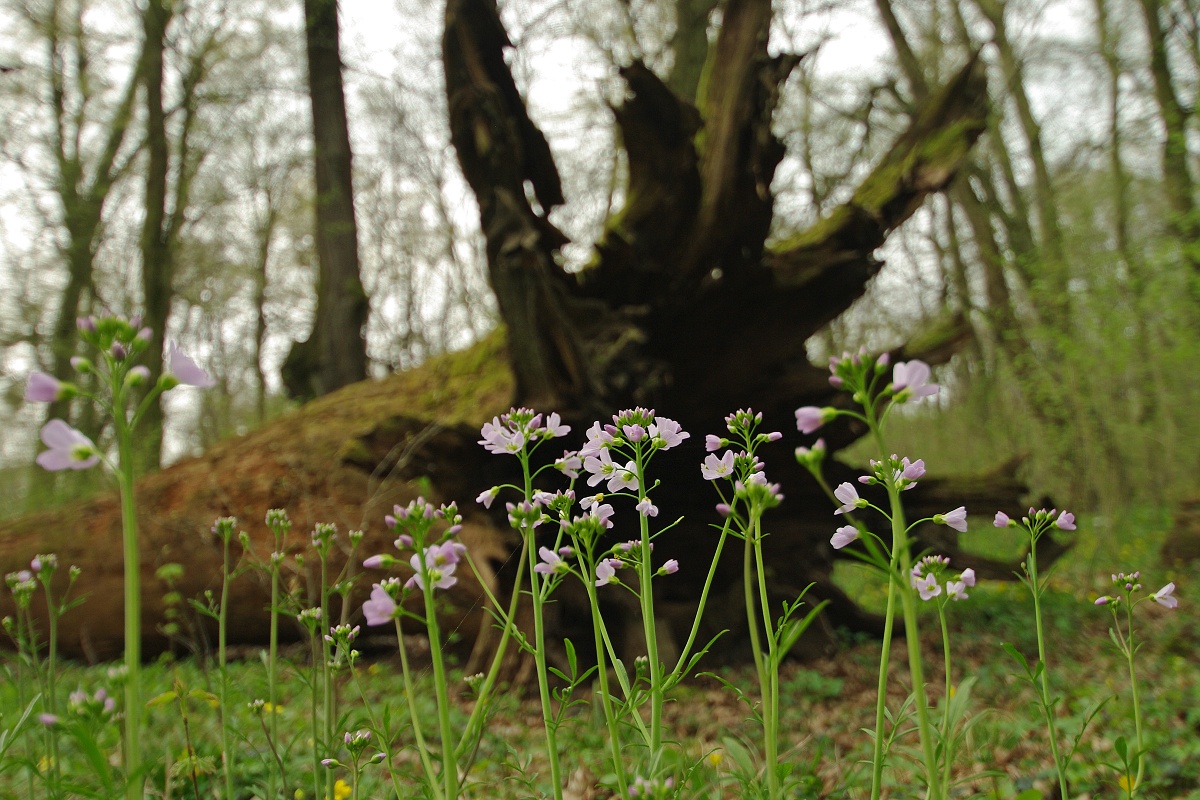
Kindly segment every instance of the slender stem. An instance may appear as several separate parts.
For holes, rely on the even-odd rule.
[[[1038,576],[1036,550],[1037,537],[1033,536],[1028,560],[1029,580],[1033,596],[1039,661],[1041,662],[1041,674],[1040,678],[1042,699],[1042,706],[1048,729],[1050,750],[1055,763],[1060,789],[1060,797],[1065,799],[1069,797],[1064,765],[1060,755],[1058,746],[1055,714],[1052,706],[1049,679],[1049,669],[1046,655],[1040,599],[1043,589]]]
[[[268,661],[268,702],[270,719],[269,724],[269,736],[271,747],[275,748],[278,741],[278,707],[277,674],[279,632],[278,624],[279,584],[279,567],[272,552],[270,570],[271,582],[270,623]],[[268,773],[268,797],[274,799],[277,793],[276,768],[271,768]],[[283,780],[283,771],[281,763],[278,769],[278,779]],[[276,553],[279,549],[279,542],[277,541]]]
[[[385,759],[384,763],[395,794],[398,799],[404,797],[393,765],[391,732],[382,728],[371,701],[367,696],[358,672],[351,662],[350,667],[351,676],[362,700],[373,730],[379,735]],[[358,787],[357,779],[355,785],[355,792]]]
[[[1128,789],[1131,799],[1136,790],[1140,789],[1144,772],[1142,714],[1141,716],[1139,687],[1135,669],[1135,646],[1133,628],[1133,602],[1125,602],[1125,608],[1127,616],[1128,639],[1125,647],[1131,686],[1136,737],[1137,757],[1137,776]]]
[[[618,788],[617,797],[628,797],[627,779],[621,754],[620,724],[612,708],[612,698],[610,693],[607,668],[604,657],[603,632],[604,628],[594,584],[588,577],[595,572],[589,566],[589,571],[585,573],[583,582],[588,596],[593,623],[594,646],[596,650],[598,663],[597,674],[600,690],[600,698],[609,734],[609,741]]]
[[[320,602],[321,614],[317,642],[317,653],[321,659],[321,682],[324,718],[324,747],[332,750],[335,739],[336,714],[335,709],[335,694],[336,688],[333,678],[331,664],[331,645],[325,634],[331,626],[330,595],[328,580],[328,552],[324,546],[320,551]],[[334,797],[335,775],[333,770],[325,770],[326,797]]]
[[[718,568],[722,552],[730,530],[728,519],[722,529],[703,587],[692,626],[687,640],[671,673],[671,679],[673,683],[682,678],[682,672],[686,667],[698,633],[710,590]]]
[[[477,730],[482,726],[486,707],[502,668],[505,654],[509,643],[516,628],[515,621],[521,590],[524,571],[518,569],[504,622],[504,627],[489,671],[479,690],[475,704],[456,749],[456,758],[462,758],[468,747],[473,745],[478,735]],[[472,561],[468,556],[468,563],[496,609],[501,608]],[[529,543],[528,539],[523,538],[521,551],[518,557],[518,563],[524,563]]]
[[[768,683],[765,664],[759,631],[759,622],[755,608],[755,583],[753,574],[754,550],[752,538],[753,522],[751,522],[744,533],[743,581],[744,599],[747,617],[749,635],[756,672],[760,688],[763,694],[762,712],[765,731],[769,723],[769,713],[766,695]],[[751,515],[755,513],[752,508]]]
[[[638,564],[639,596],[647,655],[651,709],[650,734],[650,755],[652,762],[657,762],[662,743],[662,714],[664,699],[662,668],[658,655],[652,581],[651,546],[648,517],[639,513],[639,522],[641,555]],[[635,454],[635,463],[639,503],[647,499],[642,450],[638,444]]]
[[[897,582],[894,576],[897,554],[893,551],[891,568],[889,570],[889,582],[878,677],[875,734],[873,744],[871,800],[880,800],[884,759],[884,749],[885,743],[883,734],[886,716],[886,701],[891,644],[894,628]]]
[[[435,800],[444,798],[442,787],[435,778],[435,773],[430,757],[430,751],[422,730],[416,702],[416,688],[413,683],[402,632],[401,619],[395,619],[395,627],[405,689],[404,694],[407,701],[418,756],[427,777],[427,785]],[[401,800],[402,796],[398,793],[397,798]]]
[[[141,763],[140,730],[142,713],[141,684],[140,554],[133,479],[134,464],[131,432],[122,416],[120,404],[113,398],[118,411],[114,416],[119,460],[116,474],[121,501],[123,542],[125,617],[125,665],[127,670],[125,693],[125,759],[127,780],[126,793],[128,800],[143,800],[143,782]]]
[[[939,602],[938,609],[943,644],[945,677],[944,710],[942,729],[943,757],[943,786],[949,787],[950,783],[952,751],[952,739],[950,707],[953,690],[952,677],[950,643],[944,602]]]
[[[455,745],[450,718],[450,704],[444,664],[441,649],[440,633],[437,621],[434,594],[436,588],[431,581],[427,566],[421,561],[421,569],[425,586],[423,591],[427,633],[429,638],[431,662],[433,669],[443,758],[442,771],[442,782],[446,798],[452,800],[458,797],[458,772],[455,754]]]
[[[778,696],[778,666],[776,652],[777,634],[772,623],[762,555],[761,515],[756,507],[751,512],[751,529],[747,534],[752,537],[761,614],[768,645],[768,651],[764,665],[767,682],[761,685],[763,704],[765,759],[769,796],[771,800],[778,800],[781,791],[777,766],[778,752],[779,705]]]
[[[222,750],[222,758],[227,797],[233,797],[233,753],[229,739],[228,698],[228,678],[226,645],[227,633],[227,617],[229,586],[230,547],[229,536],[225,535],[223,543],[223,560],[221,596],[218,617],[218,658],[220,674],[220,707]]]

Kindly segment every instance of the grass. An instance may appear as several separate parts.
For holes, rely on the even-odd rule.
[[[1133,737],[1124,662],[1107,638],[1108,616],[1089,602],[1106,589],[1108,572],[1141,568],[1150,591],[1172,579],[1181,586],[1182,606],[1171,613],[1152,604],[1139,610],[1140,637],[1145,643],[1138,660],[1149,749],[1147,798],[1200,798],[1200,674],[1194,662],[1200,638],[1186,588],[1197,585],[1197,570],[1170,573],[1153,567],[1168,521],[1157,509],[1136,509],[1117,517],[1092,517],[1079,528],[1076,547],[1060,564],[1045,602],[1056,690],[1065,697],[1058,710],[1067,731],[1076,729],[1086,708],[1105,702],[1085,737],[1070,777],[1079,797],[1119,797],[1114,771],[1107,768],[1118,736]],[[1048,793],[1055,781],[1028,687],[1013,678],[1014,667],[999,648],[1007,640],[1028,654],[1034,650],[1028,595],[1018,583],[980,582],[968,601],[952,606],[951,627],[957,681],[973,675],[972,713],[980,716],[959,756],[957,797],[1010,798],[1032,788]],[[781,678],[783,742],[801,797],[860,798],[867,789],[870,740],[862,729],[871,727],[879,644],[848,639],[836,657],[785,665]],[[752,712],[722,680],[754,697],[754,674],[750,668],[730,668],[677,688],[666,710],[667,730],[683,746],[678,775],[694,767],[687,797],[739,797],[732,773],[751,758],[760,730]],[[204,693],[217,691],[217,673],[201,659],[156,662],[145,671],[148,698],[180,685],[193,694],[185,707],[195,758],[189,758],[177,701],[150,709],[146,759],[152,763],[149,784],[165,797],[221,797],[219,717]],[[505,691],[478,754],[471,793],[475,797],[525,797],[545,791],[548,776],[537,691]],[[238,797],[261,796],[269,754],[261,718],[247,704],[266,695],[265,670],[255,650],[230,666]],[[284,797],[312,796],[305,664],[284,671],[279,750],[289,781]],[[570,797],[605,797],[589,787],[604,783],[607,770],[602,720],[590,705],[580,705],[560,734]],[[403,715],[403,686],[388,637],[358,667],[372,707],[378,712],[390,706],[399,743],[411,745],[410,734],[394,721]],[[37,722],[2,762],[0,797],[45,796],[29,772],[48,768],[39,755],[42,738]],[[119,695],[110,667],[67,664],[59,672],[62,691],[103,689]],[[988,525],[981,512],[963,541],[992,556],[1011,555],[1019,545]],[[930,616],[921,637],[934,698],[942,684],[940,641]],[[11,679],[0,681],[0,728],[10,728],[21,714],[12,658],[6,660]],[[343,679],[341,731],[366,727],[367,719],[353,683]],[[877,582],[852,568],[839,571],[838,580],[868,605],[882,601]],[[904,797],[906,746],[915,747],[915,734],[897,746],[885,796]],[[61,749],[61,772],[88,784],[86,751],[68,742]],[[389,789],[382,766],[369,767],[360,787],[362,797],[383,797]],[[416,697],[432,725],[435,715],[428,669]],[[898,676],[888,707],[898,709],[905,699],[899,649],[892,660]],[[108,754],[118,752],[118,725],[110,722],[97,741]],[[471,705],[459,672],[453,681],[457,713],[465,715]],[[408,747],[396,758],[399,771],[417,771],[416,755]]]

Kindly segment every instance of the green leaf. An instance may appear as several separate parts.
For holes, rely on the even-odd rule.
[[[1039,790],[1030,788],[1017,795],[1016,800],[1043,800],[1043,794]]]
[[[147,701],[146,707],[149,708],[159,707],[173,702],[178,698],[178,694],[174,691],[167,691]]]

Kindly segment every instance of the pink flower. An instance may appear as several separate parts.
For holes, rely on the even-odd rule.
[[[661,449],[669,449],[678,445],[685,439],[690,437],[690,433],[683,431],[679,423],[673,420],[663,417],[656,417],[654,422],[649,425],[648,431],[655,446]]]
[[[965,590],[966,586],[965,581],[952,581],[947,583],[945,589],[947,597],[955,601],[966,600],[969,596]]]
[[[843,505],[837,509],[834,513],[838,515],[857,508],[865,506],[865,502],[860,499],[854,486],[847,482],[843,482],[834,491],[835,496]]]
[[[938,524],[944,524],[960,532],[964,532],[968,529],[966,520],[967,514],[965,507],[961,506],[944,515],[938,514],[933,517],[933,521]]]
[[[396,604],[388,592],[379,584],[374,584],[370,599],[363,604],[363,611],[367,626],[380,625],[393,620],[396,609]]]
[[[566,566],[560,554],[544,546],[538,549],[541,561],[534,566],[534,571],[540,574],[546,575],[550,575],[561,570],[565,570]]]
[[[177,378],[180,383],[200,388],[210,388],[216,385],[215,381],[188,356],[178,349],[174,342],[170,342],[168,353],[169,372]]]
[[[660,575],[665,575],[673,574],[679,570],[679,562],[675,559],[670,559],[661,566],[658,571]]]
[[[705,459],[701,467],[702,477],[710,481],[732,476],[735,464],[735,457],[733,451],[726,451],[724,455],[719,458],[715,454],[709,454]]]
[[[476,499],[477,503],[483,504],[485,508],[490,509],[491,505],[498,495],[499,491],[499,487],[493,487],[480,493]]]
[[[893,389],[896,393],[896,402],[904,402],[909,399],[917,400],[938,393],[940,387],[936,384],[928,383],[931,372],[929,365],[919,360],[914,360],[907,362],[898,362],[893,369]]]
[[[60,419],[52,419],[45,424],[41,431],[41,439],[50,449],[38,455],[35,461],[46,470],[57,471],[65,469],[82,470],[96,465],[99,461],[99,452],[94,444],[89,438]]]
[[[560,414],[553,412],[547,416],[545,425],[543,429],[543,435],[547,438],[557,438],[567,435],[572,428],[568,425],[562,424]]]
[[[937,581],[937,577],[934,573],[930,572],[922,578],[912,577],[912,587],[918,591],[920,596],[923,601],[928,601],[942,593],[942,587]]]
[[[859,532],[857,528],[851,525],[846,525],[837,529],[831,540],[831,545],[836,549],[840,550],[859,538]]]
[[[656,517],[658,514],[658,508],[652,504],[649,498],[645,498],[636,505],[636,510],[644,516],[647,517]]]
[[[997,511],[994,520],[994,526],[998,528],[1005,528],[1013,525],[1013,521],[1008,516],[1008,515],[1001,511]]]
[[[1152,599],[1159,604],[1171,609],[1178,607],[1178,599],[1173,596],[1175,589],[1175,585],[1172,581],[1152,595]]]
[[[1059,530],[1072,531],[1076,530],[1075,519],[1074,514],[1063,510],[1059,515],[1054,524]]]
[[[714,452],[724,446],[724,441],[722,438],[712,434],[706,436],[705,442],[706,450],[709,452]]]
[[[974,569],[968,568],[961,573],[959,580],[969,587],[974,587],[976,584],[976,575]]]
[[[617,568],[623,566],[623,562],[615,558],[609,558],[601,561],[596,568],[596,578],[595,585],[598,587],[606,585],[614,581]]]
[[[53,402],[64,397],[64,385],[54,377],[42,372],[32,372],[29,377],[24,397],[27,402]]]
[[[363,567],[367,569],[381,569],[385,567],[385,559],[383,555],[373,555],[363,561]]]
[[[825,423],[825,416],[822,409],[814,406],[807,406],[799,408],[795,411],[795,415],[798,429],[801,433],[810,434],[819,429]]]

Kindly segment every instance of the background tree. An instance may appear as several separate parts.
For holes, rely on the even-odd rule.
[[[367,377],[365,330],[369,306],[360,278],[351,163],[351,150],[342,78],[337,0],[304,0],[309,90],[312,108],[316,199],[316,236],[318,261],[317,304],[313,332],[307,342],[294,346],[284,367],[284,378],[292,395],[302,397],[319,396]]]

